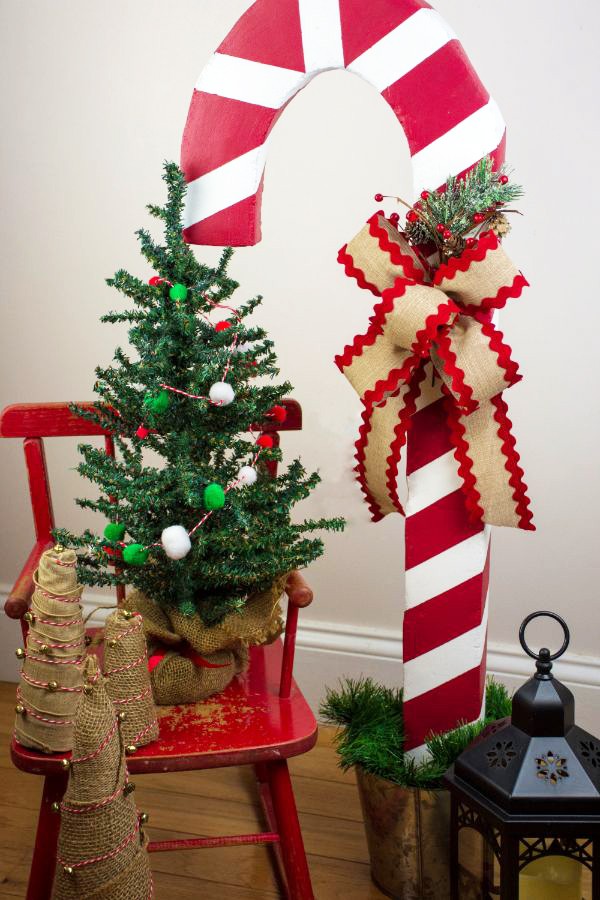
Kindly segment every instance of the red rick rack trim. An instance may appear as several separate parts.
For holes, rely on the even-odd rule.
[[[450,389],[460,407],[468,414],[477,409],[479,404],[473,397],[473,391],[470,385],[465,382],[465,372],[457,365],[457,358],[452,348],[450,337],[446,328],[437,335],[436,344],[439,357],[443,364],[443,370],[450,380]]]
[[[357,480],[371,514],[372,521],[376,522],[384,518],[384,514],[370,491],[367,483],[365,465],[365,453],[368,442],[368,437],[371,430],[371,419],[372,407],[368,408],[364,407],[361,417],[362,421],[359,430],[359,436],[355,444],[356,452],[355,457],[357,464],[355,468]]]
[[[375,285],[367,281],[365,274],[362,270],[355,265],[353,257],[347,250],[348,245],[346,243],[340,250],[338,254],[337,261],[344,266],[345,274],[349,277],[355,279],[359,287],[369,290],[376,296],[380,296],[382,294]]]
[[[502,452],[506,459],[505,466],[510,475],[509,483],[513,490],[513,498],[516,504],[516,512],[519,518],[519,528],[526,530],[536,530],[533,521],[533,514],[529,508],[530,500],[527,495],[527,486],[523,480],[524,473],[519,463],[520,457],[516,449],[516,441],[511,431],[512,423],[508,416],[508,408],[501,394],[495,397],[490,401],[496,409],[494,417],[499,426],[497,434],[503,441]]]
[[[400,413],[399,421],[394,431],[395,438],[390,447],[390,453],[387,458],[386,481],[389,497],[398,511],[404,516],[404,510],[400,501],[397,488],[398,471],[402,449],[405,445],[412,421],[412,417],[416,410],[416,403],[421,393],[421,385],[426,373],[425,367],[422,363],[416,370],[408,392],[404,398],[404,406]]]
[[[482,330],[482,334],[489,339],[489,345],[491,350],[497,354],[498,358],[498,365],[504,370],[507,383],[509,387],[522,380],[522,376],[518,370],[518,364],[512,359],[511,355],[512,351],[509,345],[505,344],[503,340],[504,334],[490,322],[481,323]]]
[[[500,309],[504,307],[508,299],[516,299],[520,297],[524,288],[530,286],[527,280],[520,271],[515,277],[510,285],[506,285],[501,287],[495,297],[487,297],[483,299],[477,304],[464,305],[463,309],[466,314],[477,316],[478,313],[491,309]]]
[[[394,308],[394,300],[404,295],[407,285],[414,283],[403,279],[398,279],[392,288],[387,289],[382,296],[382,300],[374,308],[369,327],[364,334],[355,336],[351,344],[345,346],[344,351],[333,359],[342,373],[344,368],[350,365],[355,358],[361,355],[365,347],[373,345],[378,336],[383,334],[384,327],[387,316]]]
[[[432,283],[437,286],[445,279],[452,280],[455,276],[457,272],[466,272],[470,267],[472,262],[480,262],[484,260],[488,252],[498,249],[499,243],[499,239],[492,231],[486,231],[479,236],[476,247],[465,249],[459,257],[454,256],[450,257],[447,262],[441,264],[437,270]]]
[[[375,213],[368,221],[370,235],[378,240],[379,247],[388,254],[393,264],[401,266],[404,272],[404,277],[411,279],[418,283],[422,283],[425,278],[425,272],[415,264],[414,260],[410,255],[402,253],[399,245],[392,242],[387,232],[380,223],[380,217],[384,217],[382,213]]]
[[[476,479],[472,470],[473,462],[469,454],[469,443],[464,439],[465,429],[461,421],[461,412],[445,385],[442,389],[445,395],[445,406],[451,441],[454,447],[454,456],[458,463],[458,473],[461,480],[461,487],[465,496],[465,503],[471,522],[483,522],[484,511],[480,503],[481,496],[476,487]]]

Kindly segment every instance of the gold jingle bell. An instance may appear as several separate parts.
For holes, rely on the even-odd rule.
[[[135,785],[133,782],[129,782],[125,785],[124,790],[124,795],[127,796],[134,792],[135,790]]]
[[[88,696],[92,694],[93,690],[93,685],[88,683],[87,683],[83,686],[83,690],[84,694],[88,695]]]
[[[60,811],[60,804],[56,801],[54,801],[51,805],[51,812],[55,814],[59,813]]]
[[[143,825],[147,823],[149,819],[149,814],[145,812],[141,812],[139,815],[139,821],[141,825]]]
[[[15,711],[17,715],[24,715],[25,713],[25,708],[22,704],[18,703],[15,707]]]
[[[35,617],[33,613],[29,610],[27,610],[23,616],[24,621],[32,625],[35,621]]]
[[[109,640],[108,639],[107,646],[111,648],[115,648],[117,645],[117,640],[113,638]]]
[[[46,644],[41,644],[39,648],[39,652],[43,654],[48,654],[50,651],[50,647]]]
[[[85,644],[86,646],[90,646],[92,642],[92,638],[91,635],[87,634],[86,634],[84,638]]]
[[[136,752],[137,748],[138,747],[135,744],[129,745],[125,748],[127,754],[132,754]]]
[[[71,763],[69,759],[65,758],[61,759],[61,766],[65,771],[69,769],[71,765]]]
[[[119,711],[117,714],[117,718],[119,722],[121,722],[125,721],[126,717],[126,713],[123,711]]]
[[[121,615],[122,615],[124,619],[129,620],[133,617],[133,613],[130,611],[126,609],[122,609],[121,611]]]
[[[68,866],[64,866],[63,870],[66,875],[69,876],[73,876],[74,872],[74,871],[73,867],[66,865]]]
[[[58,553],[63,553],[65,550],[65,548],[62,544],[58,543],[53,547],[53,552]]]
[[[26,653],[24,649],[20,647],[15,650],[15,654],[18,659],[24,659],[26,655]]]

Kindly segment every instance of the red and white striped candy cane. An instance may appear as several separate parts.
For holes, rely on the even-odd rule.
[[[345,68],[377,88],[394,112],[408,139],[416,191],[442,184],[449,173],[462,173],[490,153],[499,165],[504,159],[505,125],[497,106],[485,90],[451,28],[422,0],[257,0],[238,21],[202,72],[195,88],[183,137],[182,164],[188,183],[185,236],[190,243],[242,246],[260,241],[260,207],[268,135],[287,103],[320,72]],[[408,747],[419,756],[427,732],[450,729],[460,721],[478,719],[483,704],[489,560],[489,529],[469,524],[436,386],[422,398],[408,438],[407,462],[410,491],[406,527],[406,610],[404,622],[405,704]]]

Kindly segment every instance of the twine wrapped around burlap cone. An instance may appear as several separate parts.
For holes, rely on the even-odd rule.
[[[76,718],[69,784],[60,808],[61,822],[53,900],[101,900],[147,900],[153,896],[152,878],[141,825],[142,820],[137,811],[129,784],[120,722],[99,671],[97,659],[91,655],[86,661],[84,673],[86,684]]]
[[[35,588],[30,609],[26,615],[29,625],[24,663],[17,695],[15,733],[18,741],[25,746],[47,753],[71,750],[73,742],[73,722],[82,691],[82,664],[85,653],[85,636],[80,603],[82,588],[77,581],[75,552],[57,546],[43,554],[34,577]]]
[[[217,625],[208,628],[197,615],[188,617],[175,608],[164,609],[140,592],[135,590],[128,594],[125,604],[129,610],[141,613],[150,654],[151,681],[155,701],[159,706],[193,702],[209,697],[225,689],[235,675],[246,671],[248,663],[248,646],[273,642],[284,630],[280,602],[287,576],[277,579],[270,589],[250,596],[243,610],[229,614]]]
[[[157,739],[159,730],[147,663],[147,654],[142,615],[119,609],[111,613],[106,621],[104,643],[104,673],[107,679],[107,691],[118,711],[122,710],[126,715],[121,727],[121,733],[126,744],[140,746]]]

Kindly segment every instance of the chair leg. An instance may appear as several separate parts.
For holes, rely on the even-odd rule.
[[[282,859],[286,877],[289,900],[314,900],[314,896],[292,787],[286,759],[267,763],[267,774],[273,808],[277,823],[277,829],[279,834]]]
[[[60,815],[52,812],[51,806],[55,802],[60,802],[64,794],[68,780],[66,775],[58,775],[45,778],[36,834],[35,844],[26,896],[26,900],[50,900],[53,885],[60,825]]]

